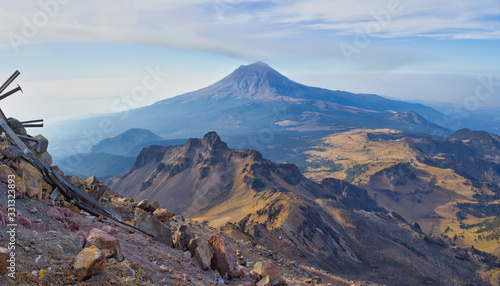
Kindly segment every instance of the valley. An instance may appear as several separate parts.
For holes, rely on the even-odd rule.
[[[460,152],[466,152],[468,143],[477,142],[479,150],[474,151],[474,156],[483,157],[492,164],[497,164],[499,152],[498,143],[489,148],[487,140],[468,137],[464,144],[456,143],[456,138],[449,142],[436,142],[421,149],[415,146],[422,146],[421,142],[429,141],[401,131],[385,129],[373,130],[361,129],[332,135],[321,140],[319,144],[307,151],[308,155],[306,177],[318,181],[328,177],[342,179],[369,190],[370,194],[382,206],[403,216],[407,221],[419,223],[425,233],[441,237],[456,245],[463,247],[473,246],[483,251],[496,252],[500,242],[496,239],[483,239],[483,233],[477,233],[479,227],[467,227],[489,220],[494,220],[500,213],[492,212],[487,214],[463,212],[459,205],[477,205],[486,200],[488,206],[494,206],[500,203],[497,197],[498,189],[498,181],[494,175],[491,181],[482,179],[478,180],[464,172],[462,165],[437,165],[434,160],[442,160],[450,153],[454,153],[452,144],[460,146]],[[500,142],[496,135],[487,135],[494,139],[491,142]],[[449,149],[443,149],[441,144],[447,144]],[[330,164],[335,164],[335,168],[328,168]],[[481,196],[489,197],[482,200]],[[486,230],[486,236],[491,233]],[[484,155],[479,154],[481,149]]]

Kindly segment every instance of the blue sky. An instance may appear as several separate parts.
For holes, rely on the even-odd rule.
[[[0,35],[0,76],[6,78],[16,69],[22,71],[18,81],[26,93],[2,100],[1,107],[9,115],[22,119],[45,118],[49,124],[62,119],[116,111],[113,103],[139,86],[150,69],[160,69],[164,78],[160,84],[129,106],[136,107],[151,104],[159,100],[203,87],[218,80],[239,66],[262,60],[292,79],[302,83],[332,89],[379,94],[398,99],[461,103],[473,94],[481,82],[478,77],[490,77],[497,82],[491,96],[478,101],[483,106],[500,106],[500,2],[493,0],[466,1],[462,0],[431,1],[401,0],[341,1],[329,0],[289,1],[217,0],[168,1],[110,0],[106,1],[43,0],[39,1],[3,1],[0,7]]]

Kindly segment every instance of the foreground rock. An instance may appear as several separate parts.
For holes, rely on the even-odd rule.
[[[211,268],[218,271],[222,277],[229,278],[230,274],[234,269],[236,262],[236,257],[233,253],[235,252],[229,250],[227,245],[225,245],[223,241],[219,235],[215,234],[208,241],[208,243],[214,251],[214,255],[211,261]]]
[[[211,266],[211,261],[214,255],[214,251],[210,245],[206,242],[202,242],[195,240],[193,241],[196,241],[196,248],[191,252],[194,260],[197,265],[202,269],[205,270],[209,270]]]
[[[24,182],[26,186],[26,194],[29,198],[34,197],[38,199],[42,199],[42,187],[43,177],[41,173],[32,165],[22,160],[19,165],[21,169],[21,174]]]
[[[180,225],[177,230],[174,234],[174,238],[173,243],[175,248],[183,251],[187,251],[188,249],[188,245],[193,237],[193,235],[191,231],[187,225]]]
[[[264,278],[259,281],[256,285],[259,286],[273,286],[273,282],[272,284],[270,277],[269,276],[265,276]]]
[[[151,214],[141,209],[136,208],[134,218],[134,226],[139,229],[151,235],[157,240],[164,243],[170,247],[172,247],[172,243],[171,232],[169,228],[164,224],[157,219]]]
[[[104,271],[105,263],[105,256],[98,248],[94,246],[89,247],[85,248],[75,257],[74,270],[74,275],[80,280],[84,280],[96,274],[98,274]]]
[[[116,238],[110,235],[102,230],[94,228],[90,231],[89,235],[86,239],[85,247],[91,246],[95,246],[100,249],[106,258],[111,258],[111,257],[115,258],[120,259],[120,256],[118,250],[118,242]]]
[[[48,139],[43,136],[43,135],[40,134],[33,137],[39,140],[40,144],[39,147],[37,143],[31,142],[29,144],[30,148],[39,158],[42,161],[49,166],[53,165],[52,164],[52,156],[47,152],[48,144],[49,144]]]
[[[149,208],[150,206],[148,199],[145,199],[141,201],[137,204],[138,209],[139,208],[145,210]]]
[[[259,275],[265,279],[267,276],[269,279],[270,285],[275,285],[279,284],[280,280],[281,278],[282,280],[282,274],[280,269],[271,262],[265,261],[267,262],[257,262],[253,268],[253,272]],[[268,284],[264,284],[262,285],[266,285]]]
[[[22,151],[18,148],[14,146],[10,145],[3,147],[0,152],[3,155],[8,159],[15,160],[19,159],[22,155]]]
[[[172,218],[173,216],[173,214],[169,211],[167,209],[157,208],[153,213],[153,214],[156,218],[162,222],[164,222]]]
[[[18,176],[16,172],[13,169],[6,165],[0,165],[0,181],[1,181],[6,184],[9,184],[9,179],[7,179],[13,176],[15,177],[15,182],[16,198],[20,198],[24,196],[26,192],[26,187],[22,178],[22,177]]]
[[[85,185],[87,189],[91,189],[94,184],[99,184],[99,181],[96,176],[92,176],[88,178],[85,181]]]

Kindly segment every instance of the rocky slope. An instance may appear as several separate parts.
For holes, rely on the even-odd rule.
[[[497,228],[482,229],[481,222],[487,224],[499,216],[500,138],[486,132],[462,129],[445,139],[435,139],[393,130],[357,130],[331,135],[315,146],[306,151],[309,156],[309,166],[306,175],[317,181],[330,177],[346,180],[369,190],[370,194],[380,205],[389,210],[397,212],[409,221],[419,223],[425,233],[439,236],[450,243],[462,246],[474,246],[484,251],[498,252]]]
[[[325,179],[319,184],[306,179],[293,164],[273,164],[254,150],[230,150],[215,132],[210,132],[201,139],[189,139],[186,145],[175,147],[150,146],[142,151],[130,171],[112,182],[111,188],[126,196],[142,199],[158,200],[162,206],[200,222],[205,222],[212,226],[221,227],[227,233],[245,240],[260,243],[291,259],[357,280],[366,280],[389,285],[436,284],[450,284],[452,280],[479,283],[478,264],[469,258],[461,260],[464,250],[450,247],[442,241],[424,234],[418,225],[409,224],[397,214],[387,214],[363,189],[335,179]]]

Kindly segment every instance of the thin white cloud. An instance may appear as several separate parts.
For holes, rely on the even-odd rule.
[[[387,38],[410,37],[434,37],[438,35],[450,39],[466,38],[481,39],[500,39],[497,32],[500,28],[500,2],[492,0],[464,1],[456,0],[439,1],[423,0],[419,1],[407,0],[373,0],[368,2],[361,0],[342,1],[320,0],[312,0],[308,1],[296,1],[280,10],[275,12],[277,22],[299,25],[303,25],[311,29],[326,29],[335,31],[339,35],[356,35],[369,23],[378,21],[376,15],[380,15],[384,22],[388,14],[390,19],[379,32],[371,35]],[[395,8],[391,9],[392,2]]]
[[[374,13],[385,13],[392,2],[399,1],[401,11],[391,16],[389,24],[370,36],[388,38],[411,37],[439,37],[451,39],[500,39],[500,22],[496,16],[500,15],[500,2],[493,0],[463,1],[459,0],[436,1],[426,0],[374,0],[370,1],[356,0],[347,1],[321,0],[297,1],[203,0],[183,1],[178,0],[162,1],[117,0],[103,1],[73,1],[59,7],[54,15],[50,16],[47,26],[40,27],[35,36],[26,38],[30,43],[62,41],[141,43],[202,49],[249,57],[257,57],[265,53],[265,48],[257,49],[257,43],[249,43],[250,39],[262,37],[272,38],[276,41],[313,30],[330,30],[333,36],[356,35],[367,23],[375,21]],[[13,1],[0,8],[0,16],[4,20],[0,30],[0,35],[15,34],[24,37],[23,30],[26,25],[25,21],[33,22],[33,17],[46,12],[35,2],[27,3],[19,1]],[[9,37],[1,37],[0,46],[9,47]]]

